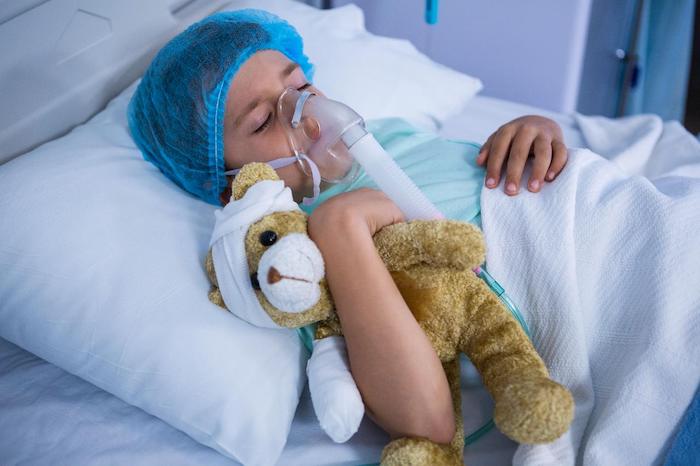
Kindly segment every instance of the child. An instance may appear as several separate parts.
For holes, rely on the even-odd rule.
[[[168,43],[154,59],[133,97],[129,107],[129,124],[133,136],[145,157],[182,188],[213,205],[226,204],[231,194],[227,190],[232,179],[223,173],[253,161],[268,162],[292,155],[286,135],[277,118],[277,98],[286,88],[303,89],[322,94],[311,84],[312,66],[303,52],[301,38],[290,25],[274,15],[256,9],[216,14],[192,26]],[[369,415],[392,436],[425,437],[439,443],[450,443],[455,431],[452,402],[445,374],[435,351],[407,307],[373,245],[372,236],[383,227],[404,220],[401,210],[380,191],[365,188],[372,185],[363,175],[351,185],[336,185],[325,191],[314,205],[309,208],[309,234],[324,255],[328,283],[343,327],[352,371]],[[525,162],[531,153],[535,157],[527,189],[538,193],[544,181],[552,181],[565,165],[567,154],[559,126],[544,117],[526,116],[504,125],[489,138],[476,155],[475,145],[442,140],[432,135],[422,134],[400,120],[385,120],[367,124],[377,139],[447,216],[479,223],[479,194],[486,165],[486,187],[498,187],[503,167],[506,172],[506,194],[517,195]],[[277,169],[278,175],[292,190],[297,201],[312,194],[313,183],[296,162]]]

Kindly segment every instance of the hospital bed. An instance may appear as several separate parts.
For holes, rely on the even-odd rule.
[[[86,6],[67,1],[51,0],[47,2],[19,2],[24,6],[12,11],[0,11],[0,42],[6,48],[9,38],[22,38],[14,43],[9,55],[14,59],[11,70],[1,63],[3,101],[12,103],[3,109],[0,130],[0,158],[4,161],[14,158],[45,142],[59,138],[73,127],[95,114],[113,97],[118,96],[113,108],[124,108],[129,95],[122,92],[143,72],[153,54],[167,39],[190,23],[214,11],[231,7],[230,3],[214,1],[100,2]],[[206,446],[161,420],[5,339],[0,339],[0,464],[110,464],[231,465],[239,463]],[[377,462],[387,436],[366,419],[357,434],[346,444],[335,444],[320,430],[305,389],[293,421],[289,437],[278,465],[351,465]],[[574,116],[556,114],[516,103],[473,94],[459,103],[459,108],[433,128],[447,138],[481,142],[501,124],[524,114],[543,114],[556,120],[563,128],[567,145],[583,147],[585,141]],[[494,429],[465,449],[465,464],[510,464],[517,446]],[[478,429],[491,416],[491,401],[465,362],[463,381],[463,409],[466,432]],[[45,44],[35,30],[51,18],[59,18],[63,28],[58,43]],[[55,68],[43,71],[41,63],[33,63],[19,57],[24,46],[36,52],[35,56],[54,57]],[[289,2],[271,2],[279,12],[300,8]],[[328,12],[327,21],[342,19],[342,15]],[[81,32],[90,35],[88,47],[80,36]],[[122,39],[112,40],[110,34]]]
[[[0,464],[116,464],[149,465],[154,464],[185,465],[204,464],[225,466],[238,463],[199,443],[160,420],[5,340],[0,340]],[[334,444],[320,428],[312,408],[308,392],[305,390],[279,465],[356,465],[376,462],[387,438],[376,426],[365,420],[359,433],[346,444]],[[445,136],[478,141],[499,125],[518,115],[541,112],[537,109],[492,98],[476,96],[463,111],[448,122],[444,129]],[[465,450],[465,465],[509,465],[516,445],[494,429]],[[464,377],[463,386],[463,407],[466,431],[475,431],[490,418],[492,405],[489,396],[476,380]],[[559,115],[557,119],[572,139],[578,137],[576,129],[569,118]]]

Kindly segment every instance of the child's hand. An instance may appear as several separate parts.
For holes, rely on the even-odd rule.
[[[477,164],[482,165],[487,164],[487,171],[485,185],[489,188],[493,188],[499,185],[503,164],[507,160],[505,191],[507,195],[518,195],[521,178],[526,161],[530,155],[534,155],[533,167],[528,183],[528,190],[532,192],[539,192],[545,179],[550,182],[560,173],[567,161],[567,149],[564,143],[562,132],[557,123],[545,117],[531,115],[518,118],[502,126],[488,138],[482,147],[477,158]]]
[[[347,228],[367,227],[370,237],[385,226],[404,221],[404,215],[395,203],[388,198],[383,192],[373,189],[364,188],[340,194],[329,199],[316,208],[309,218],[309,234],[315,242],[319,235],[334,237],[331,239],[338,239],[337,234],[348,234]]]

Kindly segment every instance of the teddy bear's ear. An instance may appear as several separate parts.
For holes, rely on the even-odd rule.
[[[255,163],[245,164],[235,177],[232,183],[232,193],[231,200],[237,200],[242,198],[250,187],[263,180],[280,180],[274,169],[265,163]]]

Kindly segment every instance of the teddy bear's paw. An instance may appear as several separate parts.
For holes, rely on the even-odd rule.
[[[500,431],[517,442],[528,444],[552,442],[567,431],[572,420],[574,408],[573,398],[568,390],[559,384],[547,378],[543,377],[516,381],[510,384],[499,392],[496,402],[494,414],[494,420]]]
[[[317,394],[317,400],[321,397],[321,401],[314,401],[314,407],[318,418],[322,428],[333,441],[337,443],[343,443],[349,440],[358,430],[365,412],[363,402],[358,390],[353,382],[352,384],[337,384],[332,391],[335,393],[325,393],[323,398]]]
[[[426,439],[414,438],[400,438],[389,443],[383,450],[381,460],[381,466],[461,466],[463,463],[461,457],[455,452],[450,449],[449,445],[440,445]]]

